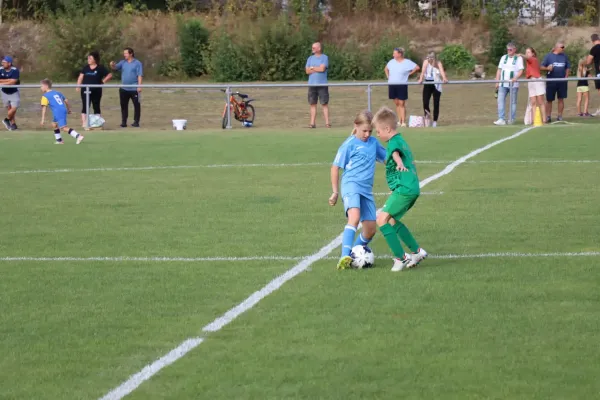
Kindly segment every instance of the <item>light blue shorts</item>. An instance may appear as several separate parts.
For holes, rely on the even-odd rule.
[[[67,114],[63,114],[61,115],[55,115],[53,119],[53,122],[57,124],[59,128],[62,128],[67,126]]]
[[[353,208],[360,208],[360,221],[376,221],[376,206],[374,200],[359,194],[354,194],[344,194],[343,197],[344,208],[347,216],[348,209]]]

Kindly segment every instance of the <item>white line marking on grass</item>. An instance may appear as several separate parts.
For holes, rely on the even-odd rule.
[[[0,262],[21,262],[25,261],[46,262],[62,262],[66,261],[87,262],[133,262],[137,261],[150,262],[216,262],[220,261],[233,262],[264,261],[299,261],[309,258],[298,256],[244,256],[242,257],[0,257]],[[600,256],[600,251],[596,252],[574,252],[552,253],[528,253],[510,252],[467,254],[429,254],[429,258],[438,259],[459,259],[482,258],[509,258],[532,257],[595,257]],[[377,254],[377,258],[392,258],[392,254]],[[340,257],[334,256],[328,256],[321,259],[336,260]]]
[[[192,169],[249,168],[278,168],[319,166],[332,165],[328,162],[314,162],[314,163],[262,164],[219,164],[197,165],[163,166],[123,167],[113,167],[83,168],[81,169],[73,168],[46,170],[41,169],[35,170],[0,171],[0,175],[40,174],[66,173],[89,172],[108,172],[131,171],[173,170],[180,169]],[[600,160],[481,160],[479,161],[466,161],[465,164],[491,164],[532,163],[551,164],[580,163],[600,163]],[[423,160],[415,162],[418,164],[448,164],[452,161],[440,160]]]
[[[282,285],[307,269],[314,263],[324,258],[342,243],[342,233],[316,253],[304,259],[292,268],[274,279],[261,289],[253,294],[245,300],[203,328],[203,332],[214,332],[219,330],[231,322],[240,315],[249,310],[270,294],[279,289]],[[534,127],[529,127],[519,131],[512,135],[496,141],[475,150],[449,164],[441,171],[427,178],[420,182],[420,187],[422,188],[432,182],[450,173],[457,167],[466,161],[491,148],[497,145],[516,138],[530,131]],[[103,397],[102,400],[118,400],[130,393],[138,387],[168,363],[159,368],[151,371],[153,373],[149,375],[139,376],[140,373],[133,375],[126,381]],[[180,354],[169,358],[169,364],[186,354],[188,350],[184,352],[180,349],[184,342],[169,354]],[[149,367],[144,367],[143,371]]]

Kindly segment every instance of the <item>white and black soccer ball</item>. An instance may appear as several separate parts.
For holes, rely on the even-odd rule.
[[[375,259],[374,254],[370,248],[366,246],[358,245],[353,247],[351,251],[352,263],[352,267],[358,269],[369,268],[373,267]]]

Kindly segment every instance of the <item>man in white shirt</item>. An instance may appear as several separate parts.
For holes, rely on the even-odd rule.
[[[510,115],[509,123],[513,123],[516,119],[517,101],[519,84],[517,81],[521,76],[524,70],[524,65],[522,57],[518,56],[516,51],[517,49],[514,43],[507,44],[507,54],[501,57],[496,76],[496,80],[507,81],[500,83],[496,83],[498,108],[498,120],[493,123],[496,125],[506,125],[507,121],[505,117],[505,107],[506,97],[511,96]]]

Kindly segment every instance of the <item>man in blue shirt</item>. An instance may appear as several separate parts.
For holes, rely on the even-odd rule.
[[[2,121],[7,130],[16,130],[17,126],[15,120],[15,116],[20,104],[20,96],[18,88],[1,88],[2,96],[3,105],[8,109],[7,117]],[[18,69],[13,66],[13,58],[10,56],[5,56],[2,60],[2,67],[0,70],[0,85],[20,85],[20,73]]]
[[[308,85],[323,84],[327,84],[328,56],[322,53],[322,47],[321,43],[317,42],[312,45],[312,54],[307,60],[305,71],[308,76]],[[311,86],[308,91],[308,101],[310,105],[310,121],[309,128],[316,128],[316,121],[317,101],[321,101],[326,127],[330,128],[328,103],[329,97],[328,87],[324,86],[315,87]]]
[[[547,71],[547,78],[569,78],[570,64],[568,58],[564,52],[565,45],[561,42],[557,42],[552,52],[547,54],[543,60],[540,69]],[[568,81],[556,82],[558,81],[548,81],[546,84],[546,119],[548,123],[551,122],[552,105],[557,95],[558,97],[558,110],[557,121],[562,121],[562,116],[564,109],[564,101],[567,97]]]
[[[134,123],[130,126],[135,127],[139,127],[141,112],[140,99],[142,87],[141,87],[143,76],[143,67],[141,62],[134,58],[134,50],[131,48],[124,48],[124,60],[121,60],[119,63],[111,62],[110,65],[113,70],[121,71],[121,80],[123,85],[139,85],[135,87],[120,88],[120,102],[122,117],[122,122],[121,127],[127,127],[128,111],[129,100],[132,100],[134,107]]]

